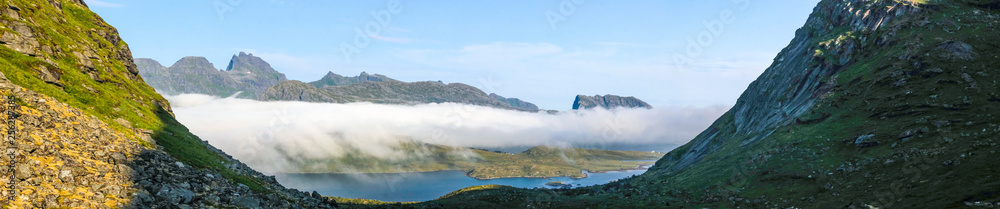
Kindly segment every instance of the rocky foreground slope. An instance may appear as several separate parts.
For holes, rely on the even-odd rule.
[[[5,139],[16,139],[0,143],[0,150],[12,150],[14,154],[1,156],[3,167],[12,166],[13,172],[3,169],[0,197],[4,208],[325,208],[334,208],[336,203],[312,194],[282,187],[271,177],[263,175],[200,140],[174,119],[167,101],[145,83],[132,59],[128,47],[113,28],[89,10],[83,1],[55,0],[44,1],[10,0],[0,7],[0,82],[0,93],[4,104],[13,103],[20,108],[10,110],[17,115],[12,124],[4,118],[0,131]]]
[[[441,199],[407,206],[442,206],[458,208],[496,207],[543,208],[996,208],[1000,203],[1000,169],[994,162],[999,157],[1000,113],[1000,43],[1000,2],[978,0],[916,1],[902,0],[822,0],[788,46],[775,57],[772,65],[749,86],[732,109],[690,142],[668,153],[643,175],[600,186],[566,190],[528,190],[497,186],[466,188]]]

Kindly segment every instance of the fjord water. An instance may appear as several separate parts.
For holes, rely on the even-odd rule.
[[[494,184],[505,185],[524,188],[555,188],[544,184],[553,181],[560,181],[577,187],[604,184],[616,180],[634,175],[640,175],[647,170],[615,171],[600,173],[587,173],[588,177],[580,179],[572,179],[568,177],[540,178],[508,178],[484,180],[479,180],[465,176],[465,172],[459,171],[444,171],[400,173],[362,174],[275,174],[276,179],[284,186],[305,191],[316,191],[322,195],[339,197],[371,199],[385,201],[425,201],[434,199],[453,191],[463,188],[474,186]]]

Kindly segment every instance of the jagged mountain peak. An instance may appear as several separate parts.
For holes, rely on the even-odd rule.
[[[328,71],[329,72],[319,80],[310,82],[308,83],[312,85],[321,88],[327,86],[338,86],[369,82],[397,81],[387,76],[375,73],[376,74],[369,74],[363,71],[357,76],[347,77]]]
[[[195,68],[206,69],[210,69],[215,70],[214,64],[211,63],[207,58],[200,56],[187,56],[180,59],[173,64],[170,68],[176,67]]]
[[[322,78],[329,78],[342,77],[344,77],[340,75],[332,72],[333,71],[328,71],[328,73]]]
[[[138,65],[147,65],[151,66],[164,67],[161,63],[153,59],[149,58],[134,58],[134,62]]]
[[[278,73],[271,65],[259,57],[255,56],[251,53],[240,52],[239,54],[233,56],[225,70],[226,71],[258,72],[259,73]]]
[[[136,62],[141,75],[148,83],[159,91],[168,94],[197,93],[225,97],[230,96],[236,92],[243,92],[239,97],[244,98],[256,98],[259,93],[269,87],[286,80],[285,75],[275,70],[266,62],[260,58],[244,52],[240,52],[232,58],[226,70],[221,71],[215,68],[213,64],[204,57],[196,56],[189,56],[182,58],[167,68],[162,68],[155,60],[143,58]]]

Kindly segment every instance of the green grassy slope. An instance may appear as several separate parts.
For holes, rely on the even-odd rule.
[[[229,179],[249,186],[257,191],[266,192],[265,188],[258,184],[261,180],[234,173],[221,165],[230,162],[219,154],[206,148],[199,138],[191,133],[173,118],[168,102],[143,81],[135,67],[127,44],[118,37],[116,29],[106,23],[98,16],[85,7],[76,3],[55,1],[9,0],[8,4],[12,9],[16,6],[20,19],[8,15],[0,16],[4,26],[0,31],[5,36],[30,37],[38,42],[40,50],[32,52],[20,51],[7,47],[0,47],[0,70],[12,83],[57,99],[62,102],[95,116],[129,138],[138,139],[137,135],[143,131],[134,131],[113,120],[121,118],[129,122],[132,128],[150,130],[157,144],[138,141],[149,149],[161,145],[164,150],[185,164],[215,170],[223,174]],[[58,82],[47,82],[42,78],[45,72],[58,75]],[[31,34],[20,34],[11,28],[26,27]]]
[[[413,143],[403,143],[395,150],[405,157],[395,158],[382,158],[366,155],[359,151],[351,151],[342,158],[317,161],[303,162],[297,167],[304,168],[299,172],[308,173],[329,173],[352,172],[375,173],[414,172],[449,170],[461,170],[467,172],[470,177],[485,179],[512,177],[556,177],[563,176],[582,178],[587,176],[581,170],[597,172],[636,169],[640,166],[652,164],[652,160],[662,157],[663,153],[638,152],[634,151],[615,151],[573,148],[561,148],[542,146],[535,147],[520,153],[512,154],[412,142]]]

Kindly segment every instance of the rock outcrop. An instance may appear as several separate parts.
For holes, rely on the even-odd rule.
[[[588,109],[598,107],[608,109],[619,108],[617,107],[626,108],[643,108],[650,109],[653,107],[645,102],[634,97],[623,97],[615,95],[603,95],[605,96],[597,95],[593,96],[577,95],[573,104],[572,109]]]

